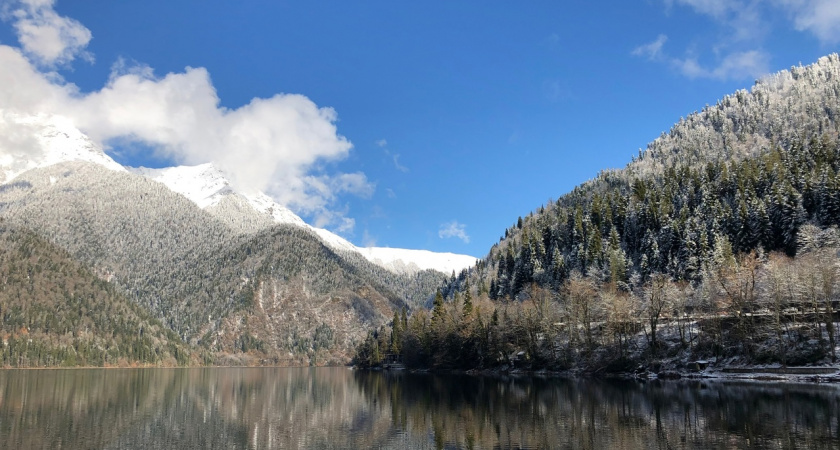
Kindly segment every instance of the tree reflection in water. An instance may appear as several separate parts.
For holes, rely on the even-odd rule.
[[[532,377],[500,377],[369,372],[341,368],[293,369],[257,368],[210,368],[198,369],[0,370],[0,448],[569,448],[579,449],[698,448],[840,448],[840,387],[833,385],[743,383],[700,381],[662,382],[598,381]]]
[[[477,448],[571,448],[577,449],[724,448],[839,448],[840,442],[840,387],[802,384],[704,381],[605,381],[528,377],[484,377],[463,375],[393,374],[357,372],[355,378],[368,397],[381,399],[384,408],[389,408],[394,428],[420,435],[431,433],[438,447]]]

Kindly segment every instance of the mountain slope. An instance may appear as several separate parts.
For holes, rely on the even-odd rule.
[[[198,292],[207,293],[212,282],[208,279],[225,263],[215,258],[221,248],[238,243],[238,236],[223,224],[196,207],[193,203],[156,182],[125,172],[110,171],[96,164],[77,162],[68,162],[26,172],[4,187],[0,193],[1,213],[9,221],[31,229],[65,248],[75,257],[91,265],[100,273],[118,283],[128,293],[157,317],[166,318],[168,324],[185,338],[190,328],[188,324],[197,320],[174,304],[172,296],[180,284],[188,283]],[[204,306],[218,314],[230,300],[222,297]],[[196,273],[183,273],[182,267],[194,267]]]
[[[429,311],[421,310],[370,335],[359,348],[355,360],[362,365],[380,365],[383,353],[398,353],[408,366],[471,369],[479,367],[581,369],[597,373],[687,371],[699,360],[728,364],[835,364],[839,351],[836,326],[840,265],[840,56],[830,55],[807,67],[798,67],[758,82],[751,92],[741,91],[679,122],[624,169],[607,171],[516,222],[482,261],[441,287]]]
[[[186,364],[194,353],[177,336],[115,290],[113,286],[97,277],[68,254],[29,231],[15,227],[0,221],[0,311],[3,319],[0,323],[3,345],[0,355],[0,365],[22,367],[55,366],[94,366],[128,364]]]
[[[721,160],[738,160],[766,152],[773,147],[788,148],[798,142],[806,142],[813,137],[825,134],[835,136],[839,130],[837,122],[840,100],[840,55],[831,54],[808,66],[798,66],[766,77],[756,82],[750,91],[741,90],[681,120],[668,132],[651,142],[637,160],[628,165],[625,171],[636,177],[663,173],[669,166],[700,164]]]
[[[361,249],[329,231],[309,226],[300,217],[262,193],[241,194],[232,187],[222,172],[209,163],[196,166],[179,166],[160,169],[126,168],[115,162],[66,118],[54,115],[22,116],[0,109],[0,183],[10,182],[19,175],[31,169],[47,167],[61,162],[78,161],[91,162],[114,171],[130,171],[159,182],[192,201],[200,208],[208,211],[239,233],[253,233],[277,224],[291,224],[309,229],[317,234],[335,250],[363,254],[368,260],[400,273],[411,273],[431,269],[446,273],[461,270],[474,264],[477,259],[465,255],[443,254],[413,250],[391,249]]]
[[[438,253],[422,250],[368,247],[360,248],[329,231],[310,226],[288,209],[276,203],[263,193],[242,194],[235,191],[221,171],[209,163],[197,166],[182,166],[159,169],[138,168],[130,170],[146,177],[162,183],[175,192],[180,193],[236,230],[245,233],[255,233],[274,224],[291,224],[311,230],[335,251],[361,254],[369,261],[397,273],[413,274],[425,270],[434,270],[447,274],[460,271],[475,264],[477,259],[471,256],[448,253]]]
[[[242,195],[232,188],[222,173],[211,164],[154,169],[121,167],[64,118],[48,115],[21,117],[3,111],[0,126],[20,133],[0,138],[4,184],[0,185],[0,216],[13,225],[30,229],[62,248],[150,314],[204,353],[212,361],[236,364],[347,361],[349,348],[369,329],[383,324],[397,310],[425,303],[443,278],[442,269],[448,273],[475,263],[474,257],[395,249],[360,249],[331,232],[309,226],[296,215],[261,193]]]
[[[677,280],[698,281],[714,250],[725,241],[738,253],[757,249],[795,254],[799,227],[809,222],[822,227],[840,225],[837,135],[840,123],[840,58],[833,54],[808,67],[798,67],[757,82],[751,93],[743,90],[677,123],[669,133],[653,141],[645,152],[622,170],[609,170],[517,222],[478,267],[472,285],[481,286],[494,297],[516,297],[532,282],[556,289],[574,273],[593,276],[599,280],[639,285],[653,273],[665,273]]]
[[[253,233],[241,233],[185,197],[175,193],[162,184],[133,173],[109,170],[89,162],[67,162],[25,172],[0,188],[0,215],[11,223],[29,228],[59,245],[121,289],[128,296],[190,343],[218,353],[218,362],[242,364],[255,362],[300,363],[320,356],[321,361],[346,361],[349,348],[370,328],[383,324],[395,310],[422,303],[443,278],[439,272],[426,271],[400,275],[373,264],[357,253],[334,251],[309,228],[289,224],[275,225]]]

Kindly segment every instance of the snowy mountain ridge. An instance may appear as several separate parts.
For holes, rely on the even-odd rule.
[[[232,195],[244,198],[257,214],[268,216],[275,224],[289,224],[303,227],[312,231],[328,246],[337,252],[356,252],[371,262],[396,273],[411,273],[431,269],[445,273],[458,272],[475,264],[477,259],[471,256],[448,253],[438,253],[425,250],[416,250],[380,247],[358,247],[341,237],[325,229],[317,228],[306,223],[289,209],[276,203],[268,196],[262,193],[248,195],[236,192],[230,185],[223,172],[210,163],[196,166],[179,166],[160,169],[138,168],[129,170],[164,184],[172,190],[185,196],[203,209],[216,205],[226,196]]]
[[[60,116],[43,114],[33,115],[20,115],[0,109],[0,183],[5,183],[29,170],[68,161],[85,161],[95,163],[112,170],[122,171],[126,169],[104,153],[102,149],[73,125],[69,119]]]
[[[132,172],[163,184],[173,191],[186,197],[200,208],[213,213],[213,208],[227,197],[244,199],[253,211],[245,212],[262,218],[266,223],[295,225],[309,230],[314,233],[329,247],[341,253],[356,253],[373,263],[396,273],[412,274],[423,270],[432,269],[445,273],[458,272],[475,264],[478,259],[471,256],[427,251],[376,247],[360,248],[330,231],[309,225],[289,209],[276,203],[265,193],[245,194],[238,192],[232,187],[222,171],[210,163],[193,166],[179,166],[156,169],[142,167],[136,168],[125,167],[116,162],[66,118],[53,115],[20,116],[0,110],[0,183],[6,183],[26,171],[68,161],[88,161],[112,170]]]

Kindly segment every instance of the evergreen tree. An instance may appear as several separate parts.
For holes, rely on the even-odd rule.
[[[464,298],[462,312],[462,316],[464,319],[469,318],[472,314],[473,310],[472,295],[470,291],[469,281],[467,281],[464,288]]]

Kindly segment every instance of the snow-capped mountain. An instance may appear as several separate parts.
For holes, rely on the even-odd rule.
[[[125,168],[106,155],[103,150],[73,125],[69,119],[60,116],[43,114],[35,115],[19,115],[0,109],[0,183],[8,182],[20,174],[29,170],[68,161],[83,161],[92,162],[113,170],[123,171]]]
[[[128,169],[131,171],[164,184],[172,190],[183,195],[192,201],[202,209],[218,204],[223,197],[234,193],[226,179],[213,165],[209,163],[195,166],[182,166],[154,169],[142,167]]]
[[[252,232],[273,224],[289,224],[305,228],[316,234],[326,245],[338,252],[359,254],[369,261],[396,273],[410,273],[431,269],[445,273],[458,272],[475,264],[477,258],[449,253],[389,248],[360,248],[341,237],[327,230],[311,226],[290,210],[274,201],[264,193],[245,194],[235,191],[222,171],[210,163],[193,166],[180,166],[157,169],[143,168],[127,168],[116,162],[65,117],[42,114],[30,116],[22,116],[0,110],[0,183],[8,182],[26,171],[68,161],[82,161],[91,162],[116,171],[129,171],[161,183],[173,191],[186,197],[200,208],[217,215],[223,214],[245,216]],[[227,200],[236,208],[223,206]]]
[[[210,162],[195,166],[179,166],[157,169],[153,169],[142,167],[128,169],[133,172],[164,184],[173,191],[183,195],[192,201],[203,210],[217,205],[227,197],[232,196],[244,199],[254,212],[268,217],[275,223],[279,223],[308,226],[301,218],[288,209],[276,203],[269,197],[262,193],[250,195],[243,195],[234,190],[222,171],[217,168]]]
[[[383,247],[356,248],[356,250],[371,262],[399,273],[411,273],[421,270],[431,269],[446,273],[457,272],[472,266],[477,262],[476,258],[466,255],[433,252],[425,250],[400,249]]]
[[[317,357],[345,363],[357,342],[389,320],[395,311],[424,305],[442,281],[440,272],[451,273],[473,264],[476,258],[414,250],[359,248],[332,232],[307,225],[300,217],[262,193],[247,194],[236,191],[223,172],[210,164],[154,169],[122,167],[67,119],[50,115],[19,116],[0,109],[0,216],[4,227],[17,227],[60,249],[93,278],[110,283],[132,303],[174,333],[191,349],[201,349],[202,355],[213,355],[213,364],[250,365],[293,358],[295,364],[307,364],[316,338],[328,339]],[[77,310],[63,292],[72,292],[77,279],[58,289],[36,289],[62,308]]]
[[[185,196],[201,208],[210,210],[228,197],[236,197],[244,200],[252,209],[251,213],[263,216],[275,224],[289,224],[307,228],[319,236],[324,243],[334,250],[340,252],[356,252],[373,263],[397,273],[413,273],[424,270],[431,269],[445,273],[458,272],[475,264],[477,259],[471,256],[448,253],[438,253],[425,250],[417,250],[377,247],[362,248],[354,245],[345,239],[327,230],[308,225],[302,219],[287,208],[274,202],[270,197],[262,193],[252,194],[240,194],[233,189],[223,172],[210,163],[196,166],[180,166],[160,169],[134,168],[129,170],[164,184],[172,190]]]

